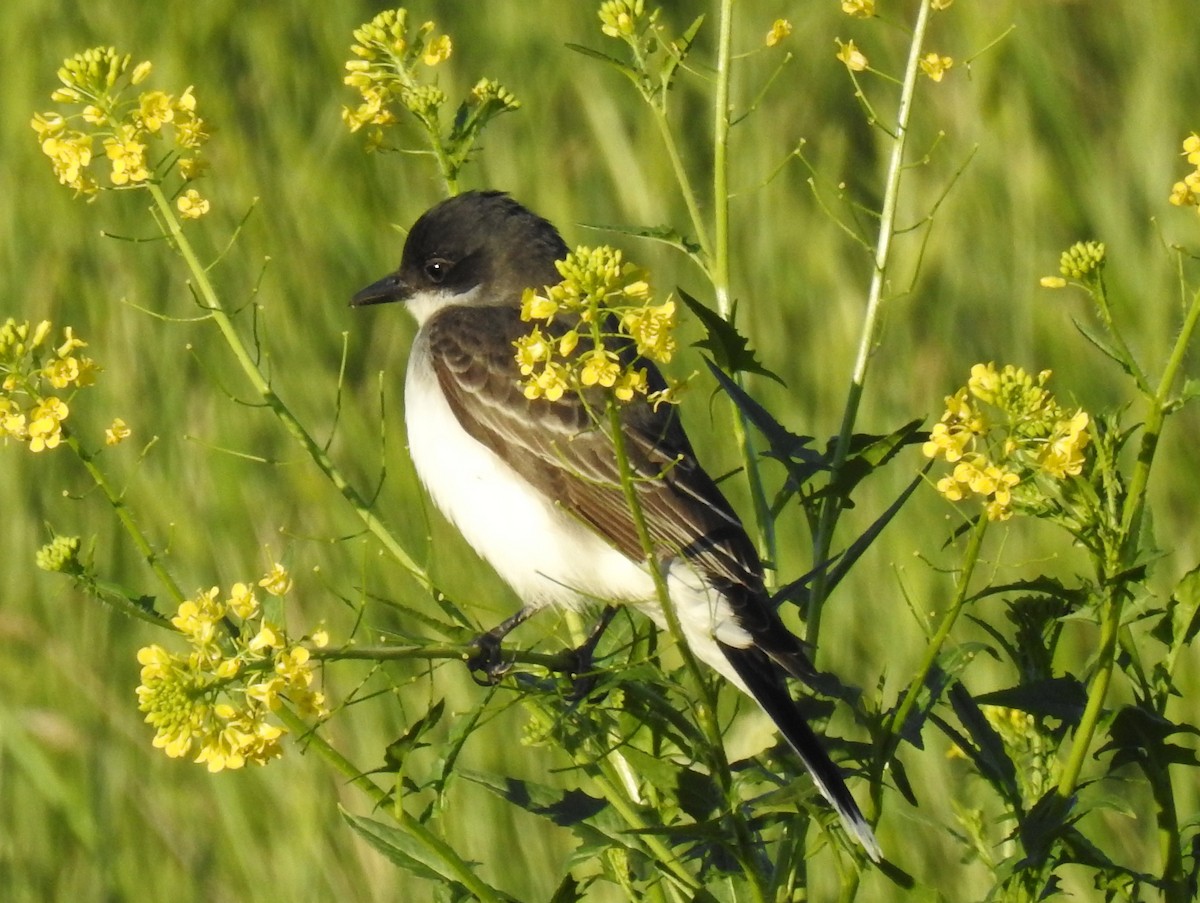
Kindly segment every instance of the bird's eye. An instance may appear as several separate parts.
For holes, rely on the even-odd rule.
[[[450,268],[449,262],[440,258],[435,258],[426,262],[424,269],[425,274],[434,284],[439,284],[445,279],[449,272]]]

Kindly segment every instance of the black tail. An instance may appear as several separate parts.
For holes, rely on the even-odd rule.
[[[874,834],[845,783],[840,771],[824,750],[817,736],[807,724],[789,693],[780,671],[764,652],[754,646],[742,649],[719,644],[723,653],[754,699],[774,722],[784,737],[798,754],[818,789],[838,814],[846,828],[864,848],[873,861],[881,862],[882,854]]]

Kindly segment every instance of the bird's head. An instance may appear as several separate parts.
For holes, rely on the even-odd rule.
[[[519,305],[524,288],[556,284],[560,279],[554,263],[567,255],[567,248],[554,226],[501,192],[469,192],[447,199],[425,212],[414,224],[408,236],[398,269],[355,294],[350,304],[354,307],[402,300],[420,323],[442,307],[453,305]]]

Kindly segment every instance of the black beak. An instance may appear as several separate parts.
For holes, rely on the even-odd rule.
[[[392,273],[357,292],[350,301],[350,306],[355,307],[400,301],[406,300],[411,294],[409,286],[403,281],[398,273]]]

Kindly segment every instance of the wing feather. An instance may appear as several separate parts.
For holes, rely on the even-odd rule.
[[[644,557],[620,484],[618,467],[612,443],[587,406],[588,399],[569,393],[555,402],[525,399],[511,343],[530,329],[512,307],[447,307],[425,324],[433,368],[457,420],[472,437],[490,449],[538,490],[579,517],[630,558]],[[657,411],[642,399],[622,408],[623,433],[649,531],[662,559],[684,556],[713,581],[762,589],[761,564],[739,520],[718,488],[699,465],[673,405],[660,405]],[[652,382],[662,386],[662,377],[647,364]]]

